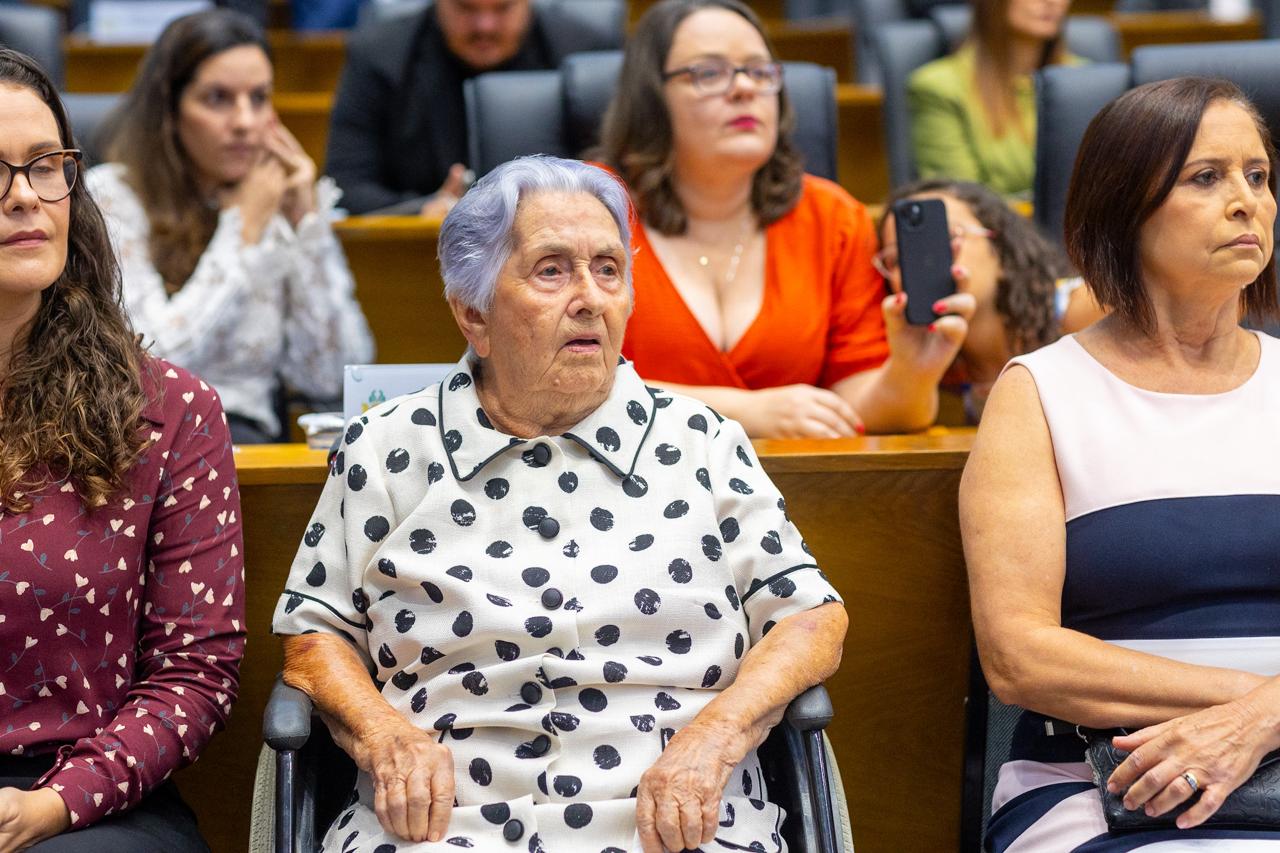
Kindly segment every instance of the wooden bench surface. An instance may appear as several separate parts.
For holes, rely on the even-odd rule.
[[[851,624],[840,672],[828,683],[838,716],[831,732],[848,797],[858,853],[934,853],[955,848],[959,823],[963,705],[967,683],[970,625],[956,510],[957,483],[972,440],[972,431],[936,429],[927,434],[826,441],[757,441],[764,466],[786,497],[789,510],[827,575],[845,597]],[[324,454],[295,444],[238,448],[237,463],[244,521],[249,637],[239,696],[227,731],[216,737],[200,761],[178,779],[216,853],[243,851],[248,831],[250,786],[261,739],[261,718],[272,681],[283,663],[278,640],[269,633],[270,618],[325,477]]]

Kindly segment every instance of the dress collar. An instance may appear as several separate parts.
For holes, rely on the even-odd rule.
[[[669,404],[670,397],[645,385],[629,362],[620,357],[610,394],[602,404],[561,436],[582,446],[591,456],[622,480],[634,472],[639,454],[649,434],[658,410]],[[475,385],[474,364],[465,355],[455,369],[439,385],[437,412],[439,430],[455,479],[464,482],[474,477],[491,461],[504,453],[523,447],[522,455],[527,464],[535,464],[533,448],[542,438],[522,439],[499,431],[492,423],[480,404]]]

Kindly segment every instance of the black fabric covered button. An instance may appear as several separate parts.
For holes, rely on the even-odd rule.
[[[549,446],[545,444],[540,443],[533,448],[532,457],[534,464],[538,467],[546,466],[550,462],[552,454]]]
[[[531,750],[535,755],[540,756],[544,755],[550,750],[551,744],[551,740],[549,736],[543,734],[536,737],[530,744]]]
[[[546,517],[539,522],[537,528],[539,534],[546,539],[552,539],[558,535],[560,529],[560,525],[554,518]]]
[[[505,840],[512,842],[520,840],[524,833],[524,827],[522,822],[518,819],[512,819],[507,821],[503,827],[502,833]]]
[[[556,609],[560,607],[563,602],[563,595],[557,588],[546,588],[541,595],[541,600],[544,607],[548,609]]]
[[[525,703],[531,705],[537,704],[542,699],[542,690],[540,686],[533,682],[525,682],[522,687],[520,694]]]

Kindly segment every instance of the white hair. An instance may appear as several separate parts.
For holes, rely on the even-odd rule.
[[[455,205],[443,222],[438,243],[438,254],[447,297],[486,313],[492,305],[496,281],[513,248],[512,229],[519,202],[528,193],[547,191],[590,194],[602,203],[615,221],[626,256],[626,283],[631,288],[630,201],[626,190],[619,180],[604,170],[579,161],[539,155],[517,158],[499,166],[476,183]]]

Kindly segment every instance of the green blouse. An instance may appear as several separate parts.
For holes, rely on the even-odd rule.
[[[1005,196],[1030,196],[1034,171],[1034,145],[1036,121],[1034,83],[1031,75],[1020,76],[1015,81],[1017,111],[1027,132],[1025,138],[1016,127],[1008,127],[1001,137],[992,136],[974,81],[975,49],[966,43],[950,55],[919,67],[908,80],[908,100],[911,116],[912,142],[917,168],[922,177],[944,177],[978,182]],[[1066,64],[1079,64],[1084,60],[1069,55]]]

